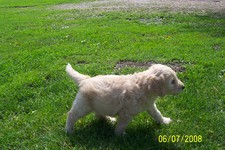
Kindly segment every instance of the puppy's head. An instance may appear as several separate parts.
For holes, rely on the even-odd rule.
[[[176,73],[169,67],[164,65],[158,64],[154,64],[156,65],[152,65],[149,69],[151,75],[150,80],[150,87],[149,87],[157,96],[174,95],[175,95],[181,92],[184,88],[184,84],[180,81],[176,75]]]

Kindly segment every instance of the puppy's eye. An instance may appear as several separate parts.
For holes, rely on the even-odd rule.
[[[176,84],[174,83],[176,82],[174,78],[171,82],[172,84]]]

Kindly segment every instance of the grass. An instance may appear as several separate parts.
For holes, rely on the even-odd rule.
[[[97,12],[93,13],[80,10],[61,10],[51,9],[50,4],[62,3],[62,0],[40,1],[4,1],[0,2],[1,6],[0,23],[0,109],[0,141],[1,149],[224,149],[225,145],[224,141],[225,119],[224,111],[225,107],[225,58],[225,15],[209,13],[203,14],[193,13],[189,14],[183,13],[160,12],[148,13],[127,11]],[[139,115],[128,125],[126,137],[115,137],[113,133],[115,125],[105,123],[97,121],[92,114],[76,122],[76,133],[72,136],[67,136],[64,129],[67,113],[77,92],[77,87],[67,76],[65,72],[65,66],[69,62],[80,72],[94,76],[100,74],[126,74],[142,70],[137,68],[125,68],[119,71],[114,69],[117,62],[122,60],[143,61],[155,61],[160,63],[173,62],[180,62],[185,68],[185,72],[177,74],[185,84],[186,88],[184,92],[176,97],[168,96],[160,99],[157,103],[163,115],[170,117],[175,121],[168,126],[156,124],[145,112]],[[157,138],[161,135],[202,135],[202,142],[197,143],[171,142],[160,143]],[[36,6],[34,7],[14,7],[16,6]]]

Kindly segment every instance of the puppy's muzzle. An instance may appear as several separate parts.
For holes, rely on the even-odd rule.
[[[185,88],[184,84],[181,88],[183,91]]]
[[[180,81],[179,80],[179,85],[177,89],[176,94],[177,94],[183,91],[185,88],[184,84]]]

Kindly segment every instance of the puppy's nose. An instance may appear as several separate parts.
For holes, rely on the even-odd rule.
[[[182,90],[186,89],[185,88],[185,86],[182,86]]]

